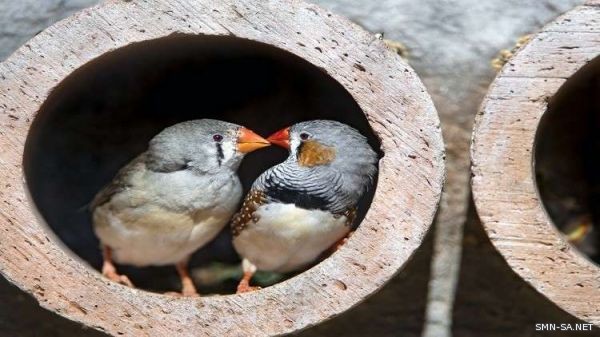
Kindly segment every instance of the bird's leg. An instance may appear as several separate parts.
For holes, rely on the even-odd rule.
[[[188,270],[188,264],[189,258],[187,258],[182,261],[176,264],[176,269],[179,275],[181,280],[182,288],[181,295],[191,297],[199,296],[195,286],[191,277]]]
[[[112,252],[110,247],[105,245],[102,247],[103,263],[102,270],[102,274],[109,279],[115,282],[134,288],[134,286],[127,276],[118,274],[114,265],[112,261]]]
[[[346,244],[350,237],[353,235],[354,231],[350,231],[347,235],[338,241],[334,245],[334,251],[336,251],[340,249],[344,244]]]
[[[261,289],[260,287],[256,287],[250,286],[250,281],[255,272],[257,268],[251,262],[246,259],[245,258],[242,262],[243,276],[238,285],[237,290],[237,294],[249,292]]]
[[[345,244],[347,243],[347,242],[354,232],[355,231],[350,231],[348,234],[336,242],[327,250],[326,249],[327,256],[332,254],[338,250]]]

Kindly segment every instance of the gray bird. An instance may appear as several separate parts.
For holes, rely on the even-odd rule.
[[[248,129],[235,124],[207,119],[183,122],[167,128],[152,139],[147,150],[121,169],[112,181],[97,194],[91,205],[94,229],[102,244],[103,262],[102,273],[111,280],[133,287],[127,276],[118,274],[112,261],[137,266],[148,266],[175,265],[182,282],[182,294],[186,296],[196,295],[197,291],[188,273],[187,264],[190,255],[195,251],[213,239],[229,221],[237,209],[242,195],[242,187],[236,172],[245,154],[269,145],[269,142]]]
[[[269,169],[257,178],[245,200],[240,211],[232,220],[233,244],[238,253],[243,257],[242,263],[244,275],[238,286],[238,293],[256,289],[249,285],[252,275],[258,270],[286,273],[304,268],[315,262],[328,249],[333,248],[350,233],[355,216],[357,204],[366,191],[372,186],[377,170],[377,155],[358,131],[342,123],[325,120],[314,120],[293,125],[270,136],[267,140],[290,150],[289,157],[283,162]]]

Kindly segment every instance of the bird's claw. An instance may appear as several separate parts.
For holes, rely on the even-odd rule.
[[[112,273],[110,272],[106,272],[102,274],[112,281],[132,288],[135,288],[133,284],[127,276],[118,274],[116,272]]]
[[[262,289],[260,286],[259,286],[240,285],[239,285],[236,293],[238,294],[251,292]]]
[[[119,280],[120,283],[124,285],[129,287],[134,288],[134,286],[133,284],[128,277],[124,275],[120,275]]]
[[[194,289],[188,289],[184,288],[180,294],[181,296],[186,297],[200,297],[199,293]]]
[[[334,252],[338,250],[343,246],[349,241],[349,237],[344,237],[336,243],[334,248],[333,251]]]
[[[168,295],[176,297],[200,297],[199,293],[195,292],[175,292],[169,291],[171,292],[165,292],[164,295]]]

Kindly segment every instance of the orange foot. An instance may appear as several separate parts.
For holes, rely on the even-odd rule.
[[[120,284],[130,287],[134,288],[133,284],[126,275],[121,275],[117,273],[112,263],[107,263],[105,260],[105,262],[102,269],[102,274],[109,279]]]
[[[199,297],[201,296],[197,293],[187,293],[182,291],[182,292],[169,291],[162,294],[177,297]]]
[[[256,267],[251,263],[247,260],[245,258],[242,262],[243,276],[238,285],[237,290],[237,294],[250,292],[262,289],[260,287],[254,286],[250,286],[250,281],[252,277],[256,271]]]
[[[329,248],[329,254],[332,254],[338,250],[344,245],[348,242],[349,238],[351,237],[354,232],[355,231],[350,231],[346,236],[339,240],[335,243]]]
[[[103,246],[103,259],[102,274],[109,279],[120,284],[134,288],[134,286],[127,276],[118,274],[114,265],[112,262],[112,254],[111,249],[107,246]]]
[[[237,288],[237,294],[246,293],[254,291],[259,290],[262,288],[258,286],[251,286],[247,283],[249,282],[245,282],[241,281]]]
[[[188,262],[189,258],[187,258],[182,261],[176,264],[176,268],[180,278],[182,286],[182,290],[180,295],[186,297],[199,297],[199,293],[198,293],[191,277],[188,270]]]

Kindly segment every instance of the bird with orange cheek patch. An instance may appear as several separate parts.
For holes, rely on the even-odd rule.
[[[285,161],[269,169],[257,178],[245,200],[240,211],[232,220],[233,244],[238,253],[243,257],[243,267],[244,275],[238,286],[238,293],[254,290],[249,284],[254,273],[259,270],[285,273],[302,269],[312,264],[324,253],[346,237],[351,230],[359,201],[372,184],[377,171],[377,156],[364,137],[356,130],[339,122],[324,120],[315,120],[296,124],[271,135],[267,140],[289,150],[289,156]]]

